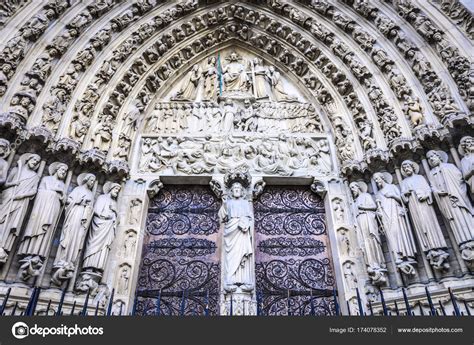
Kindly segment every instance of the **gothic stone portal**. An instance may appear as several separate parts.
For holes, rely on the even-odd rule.
[[[334,315],[334,303],[332,298],[334,283],[332,264],[330,260],[329,244],[326,229],[323,201],[320,197],[310,191],[308,187],[296,187],[268,186],[255,204],[255,223],[257,254],[256,261],[256,271],[257,287],[262,313],[266,315]]]
[[[211,315],[216,315],[218,310],[217,305],[219,290],[220,267],[217,246],[217,239],[219,224],[217,213],[221,203],[214,195],[208,186],[184,186],[166,186],[151,201],[146,226],[146,236],[144,241],[143,254],[137,289],[137,314],[144,315],[158,314],[158,309],[160,315],[202,315],[208,312]]]

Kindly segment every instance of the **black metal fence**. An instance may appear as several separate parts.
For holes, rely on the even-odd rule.
[[[369,301],[365,309],[358,289],[356,289],[357,305],[358,309],[355,315],[369,316],[374,315],[397,316],[427,315],[436,316],[445,316],[449,315],[458,316],[472,316],[470,308],[464,299],[463,306],[459,304],[452,290],[448,288],[449,298],[452,305],[452,314],[447,312],[440,299],[436,303],[427,287],[425,287],[426,300],[429,307],[428,314],[424,311],[419,297],[417,297],[418,301],[417,306],[412,306],[404,288],[402,288],[403,300],[404,308],[399,308],[396,300],[393,301],[393,308],[389,308],[385,299],[383,291],[379,289],[381,311],[374,311],[373,304]],[[65,288],[61,294],[56,310],[52,315],[66,315],[99,316],[97,315],[110,316],[115,314],[112,311],[114,300],[114,291],[113,289],[108,301],[107,308],[101,313],[98,300],[95,306],[89,304],[90,296],[89,291],[85,297],[82,308],[76,308],[77,302],[75,299],[69,313],[64,314],[63,309],[66,292]],[[0,315],[5,316],[23,316],[41,315],[36,311],[41,291],[41,287],[34,287],[25,310],[17,314],[18,304],[17,300],[10,313],[6,313],[7,304],[10,298],[11,288],[8,289],[6,294],[0,307]],[[338,300],[337,290],[334,288],[332,298],[335,306],[333,316],[337,316],[346,315],[342,313]],[[257,315],[263,315],[262,296],[260,292],[257,292],[256,309]],[[153,315],[160,316],[161,293],[156,296],[156,311]],[[136,296],[131,310],[127,315],[135,315],[136,311],[138,296]],[[50,315],[49,311],[52,310],[52,300],[49,300],[44,315]],[[209,307],[206,303],[206,307],[201,315],[204,316],[209,316]],[[309,315],[315,315],[313,305],[313,297],[311,297],[311,311]],[[114,315],[124,315],[127,313],[121,309]],[[289,291],[286,304],[290,305],[291,294]],[[183,293],[182,305],[186,305],[186,295]],[[230,315],[233,315],[232,297],[230,307]],[[349,302],[346,302],[349,313],[347,315],[351,315]],[[180,315],[184,315],[184,307],[182,307]]]

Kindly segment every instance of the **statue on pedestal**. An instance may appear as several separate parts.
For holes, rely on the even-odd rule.
[[[387,280],[386,275],[387,270],[383,253],[377,220],[377,206],[371,195],[367,191],[367,185],[363,182],[351,182],[350,188],[355,199],[356,213],[357,211],[356,217],[361,237],[362,238],[366,256],[366,263],[369,276],[373,284],[378,285],[384,284]]]
[[[252,209],[250,201],[246,199],[243,185],[239,182],[233,182],[229,189],[230,194],[219,211],[219,218],[224,227],[224,289],[228,292],[234,292],[239,288],[243,291],[248,292],[253,291],[255,285],[254,281],[253,272],[252,257],[254,253],[252,236],[253,228],[253,220]]]
[[[67,198],[64,223],[60,238],[58,250],[52,267],[59,270],[70,267],[65,271],[75,270],[79,256],[79,254],[82,249],[87,231],[93,214],[93,194],[92,190],[95,184],[96,179],[95,175],[88,173],[83,173],[78,176],[77,180],[78,186],[74,188]],[[64,276],[58,275],[56,279],[61,284],[63,280]]]
[[[394,256],[395,262],[400,271],[407,275],[412,275],[416,272],[413,266],[416,262],[415,258],[416,252],[416,248],[409,222],[408,215],[403,205],[403,201],[400,191],[396,185],[392,184],[392,176],[388,173],[378,173],[373,174],[373,178],[379,190],[376,194],[376,201],[378,208],[378,213],[381,219],[382,228],[387,240],[390,249]]]
[[[461,250],[464,259],[469,262],[474,261],[474,254],[472,247],[474,240],[474,225],[472,205],[467,194],[467,187],[463,180],[461,171],[454,165],[448,162],[448,157],[446,152],[432,150],[427,153],[428,162],[432,169],[428,172],[432,190],[441,212],[447,221]]]
[[[118,183],[106,182],[103,187],[103,194],[98,197],[94,207],[94,213],[91,226],[84,253],[83,266],[83,270],[102,273],[106,267],[108,255],[111,245],[115,239],[117,222],[117,200],[121,187]]]
[[[12,248],[16,238],[19,234],[20,230],[28,209],[29,202],[36,194],[40,178],[37,173],[41,159],[39,155],[29,153],[25,153],[18,159],[18,166],[12,169],[9,174],[2,193],[0,201],[0,263],[5,263]]]
[[[34,205],[30,214],[24,234],[18,250],[18,255],[24,256],[20,262],[25,263],[34,259],[38,261],[37,257],[39,257],[39,262],[43,263],[44,259],[48,256],[52,238],[64,205],[66,193],[66,187],[64,183],[68,170],[68,166],[64,163],[56,162],[50,165],[48,170],[50,175],[42,178],[39,186]],[[28,279],[29,275],[23,275],[24,278]]]
[[[413,223],[421,249],[426,253],[433,268],[440,270],[449,268],[447,246],[442,232],[437,220],[436,214],[434,210],[431,189],[427,181],[424,176],[418,174],[419,170],[419,166],[414,162],[406,159],[401,166],[401,174],[405,177],[400,183],[401,191],[403,200],[408,206]]]

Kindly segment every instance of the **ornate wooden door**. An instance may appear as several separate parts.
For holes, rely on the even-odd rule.
[[[260,307],[263,315],[333,315],[335,307],[333,297],[334,279],[326,227],[323,201],[306,186],[300,187],[268,186],[254,205],[255,217],[256,247],[256,277],[258,298]]]
[[[210,316],[219,312],[218,303],[220,272],[217,238],[219,228],[218,213],[220,203],[208,186],[191,186],[187,185],[173,186],[168,185],[163,188],[151,202],[148,213],[142,259],[137,288],[138,301],[136,310],[137,314],[146,315],[158,314],[158,308],[160,315],[204,315],[207,309]]]

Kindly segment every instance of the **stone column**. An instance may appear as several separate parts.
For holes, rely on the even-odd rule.
[[[140,265],[142,246],[146,224],[146,216],[150,198],[157,194],[161,188],[162,184],[159,179],[155,179],[150,182],[140,179],[131,179],[125,184],[121,198],[122,198],[119,210],[119,224],[117,228],[117,237],[111,249],[110,258],[103,282],[104,280],[111,289],[114,289],[114,297],[113,312],[117,315],[122,309],[122,314],[126,314],[130,312],[133,306],[134,299]]]

